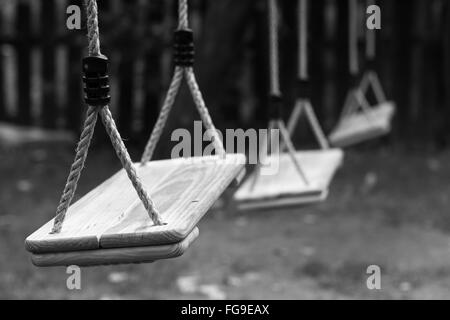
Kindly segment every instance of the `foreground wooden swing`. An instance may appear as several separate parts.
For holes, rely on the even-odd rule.
[[[179,0],[179,25],[175,35],[175,73],[157,122],[144,152],[140,165],[132,163],[109,110],[108,60],[100,51],[96,0],[85,0],[88,20],[89,56],[83,60],[85,92],[88,111],[75,159],[55,217],[26,239],[26,249],[32,253],[31,258],[36,266],[55,266],[72,265],[87,266],[111,264],[150,262],[160,259],[174,258],[183,254],[199,234],[197,224],[233,180],[244,170],[245,155],[225,154],[223,146],[207,110],[193,72],[194,45],[192,31],[188,29],[187,0]],[[185,77],[203,122],[208,130],[217,155],[169,160],[150,161],[175,99],[183,76]],[[76,202],[70,205],[86,159],[98,114],[100,116],[117,154],[124,168]]]
[[[377,74],[372,68],[374,64],[375,54],[375,35],[373,30],[367,30],[366,35],[366,57],[371,68],[364,73],[359,83],[357,82],[355,87],[351,88],[345,100],[344,107],[337,125],[332,131],[329,136],[330,143],[334,146],[341,147],[345,147],[388,134],[391,130],[391,125],[392,119],[395,113],[395,105],[392,101],[388,101],[383,90]],[[356,0],[350,0],[349,39],[349,50],[350,72],[355,79],[359,73],[358,56],[357,14],[357,4]],[[366,96],[371,88],[375,98],[375,104],[370,104]]]
[[[275,174],[262,174],[261,163],[236,193],[235,198],[239,209],[246,210],[252,210],[290,206],[306,205],[323,201],[327,198],[330,183],[336,171],[343,162],[343,150],[330,148],[312,107],[307,87],[309,79],[307,68],[307,0],[299,0],[298,8],[299,32],[299,67],[298,71],[299,83],[299,92],[296,104],[287,126],[281,118],[281,97],[277,72],[278,68],[277,37],[277,8],[274,0],[269,0],[269,19],[271,27],[271,91],[273,107],[276,113],[274,119],[270,121],[269,130],[279,129],[282,141],[281,149],[275,146],[275,150],[271,150],[271,154],[261,160],[267,164],[277,164],[278,169]],[[296,151],[291,140],[292,135],[302,114],[305,116],[321,148],[317,150],[304,150]],[[262,154],[266,154],[268,146],[266,142]],[[288,152],[284,152],[286,148]]]

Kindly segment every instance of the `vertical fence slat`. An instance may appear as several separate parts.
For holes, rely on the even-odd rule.
[[[18,75],[17,79],[18,101],[18,105],[17,122],[26,125],[31,125],[31,112],[30,108],[31,102],[31,56],[30,56],[32,44],[31,45],[32,40],[30,36],[31,17],[29,3],[24,1],[20,1],[17,9],[16,28],[16,39],[19,41],[16,47],[17,53],[17,62]]]
[[[336,96],[335,109],[333,115],[333,125],[336,122],[343,107],[344,101],[350,86],[349,62],[348,55],[349,57],[348,36],[348,22],[349,16],[348,1],[336,1],[337,18],[335,35],[334,40],[334,44],[336,60],[335,70],[333,80],[336,90]]]
[[[57,110],[55,100],[56,100],[55,79],[55,66],[56,68],[55,59],[55,25],[55,0],[46,0],[41,2],[42,6],[42,36],[43,40],[42,47],[42,78],[43,84],[42,88],[43,92],[43,111],[42,115],[43,121],[43,126],[47,128],[55,128],[56,124]]]
[[[5,100],[4,110],[6,119],[12,121],[16,119],[17,113],[17,68],[17,56],[14,43],[16,39],[15,31],[16,33],[15,25],[16,13],[18,1],[16,0],[5,2],[2,11],[4,20],[2,28],[5,36],[11,40],[2,46],[3,64],[4,74],[0,75],[3,77],[4,85],[4,102]]]
[[[416,3],[409,0],[395,0],[393,3],[395,42],[393,46],[394,52],[393,58],[395,59],[394,66],[394,74],[390,74],[395,78],[395,100],[397,103],[397,114],[394,123],[394,134],[396,138],[404,138],[408,137],[407,128],[408,130],[408,117],[410,106],[410,92],[411,88],[410,75],[411,48],[412,44],[411,31],[412,24],[411,7]]]
[[[443,122],[441,127],[436,134],[437,138],[438,146],[442,148],[450,146],[450,79],[450,3],[446,0],[444,7],[444,21],[442,38],[443,46],[442,50],[443,54],[443,82],[444,102],[442,122]]]
[[[310,33],[312,41],[310,43],[310,57],[309,61],[310,65],[309,69],[312,87],[315,89],[312,92],[312,100],[314,104],[315,112],[320,119],[323,118],[324,112],[324,103],[325,101],[323,96],[324,90],[324,76],[327,71],[325,61],[326,63],[327,54],[329,50],[328,45],[324,40],[324,28],[325,24],[324,17],[324,0],[317,1],[313,0],[309,2],[310,28]]]
[[[147,46],[148,42],[146,42],[139,45],[138,52],[134,63],[133,72],[135,80],[134,97],[134,111],[132,117],[132,125],[131,125],[134,136],[138,136],[143,133],[144,126],[149,125],[145,121],[144,111],[145,107],[145,99],[146,83],[152,82],[152,80],[147,78],[145,74],[146,64],[149,62],[145,60],[145,54],[148,50]],[[134,29],[138,39],[150,38],[146,32],[149,21],[147,17],[149,6],[149,2],[145,0],[138,0],[137,5],[138,9],[136,25]]]
[[[4,28],[3,29],[4,23],[4,17],[1,11],[0,13],[0,39],[2,39],[0,43],[0,121],[6,120],[5,119],[6,114],[5,105],[6,104],[5,97],[4,76],[4,67],[3,46],[3,38],[5,37]]]
[[[30,107],[31,109],[31,121],[33,125],[38,126],[42,124],[42,85],[43,87],[42,78],[42,52],[41,47],[34,42],[31,51],[31,103]],[[41,1],[29,1],[31,13],[31,36],[36,39],[40,38],[42,30],[41,29],[41,12],[42,10]]]
[[[339,108],[340,99],[337,99],[336,74],[336,67],[341,63],[337,58],[336,45],[337,41],[335,41],[336,37],[337,23],[337,6],[336,1],[326,0],[324,3],[324,35],[323,33],[324,40],[324,44],[326,48],[326,58],[324,62],[325,66],[325,73],[323,77],[324,81],[323,86],[323,102],[322,115],[319,119],[324,129],[331,128],[336,118],[335,114]],[[314,37],[310,41],[315,42]]]
[[[0,120],[47,127],[67,127],[73,130],[79,130],[81,116],[85,109],[82,103],[80,61],[86,44],[85,31],[69,31],[65,29],[65,7],[69,4],[83,5],[81,0],[10,0],[5,2],[0,15]],[[450,7],[445,0],[378,0],[382,13],[382,30],[377,32],[380,55],[379,73],[388,96],[397,102],[398,109],[394,125],[394,137],[426,142],[435,141],[450,131],[445,116],[449,114],[448,77],[448,37],[449,14],[442,16],[440,22],[436,22],[438,13]],[[170,43],[177,1],[107,0],[99,2],[102,38],[106,53],[111,58],[113,99],[112,110],[125,137],[133,133],[133,138],[147,138],[160,106],[172,69]],[[219,128],[248,113],[254,127],[265,126],[267,76],[267,25],[264,1],[252,4],[245,9],[233,4],[234,14],[226,24],[218,20],[217,10],[232,4],[216,4],[203,0],[191,2],[191,21],[199,40],[198,76]],[[315,0],[310,2],[311,46],[311,73],[316,111],[328,130],[335,123],[348,89],[347,43],[348,1]],[[291,100],[295,85],[291,70],[295,39],[290,8],[296,6],[297,0],[290,0],[279,4],[283,8],[280,31],[282,63],[281,80],[287,103]],[[243,112],[233,109],[241,100],[242,92],[236,83],[231,84],[228,78],[243,70],[252,78],[250,87],[255,98],[256,111]],[[235,50],[211,62],[211,52],[225,52],[218,36],[225,42],[231,39],[238,49],[246,40],[250,47],[247,53]],[[220,93],[210,80],[217,74],[224,76],[224,89]],[[181,123],[181,118],[189,120],[194,112],[188,107],[180,119],[171,119],[170,127]],[[365,1],[360,0],[359,17],[365,17]],[[233,69],[224,66],[238,59],[243,59],[233,65]],[[210,7],[204,20],[205,4]],[[290,104],[286,103],[286,116],[290,110]],[[361,24],[360,36],[365,32]],[[188,96],[182,92],[181,98]]]
[[[56,126],[59,128],[67,128],[67,119],[65,115],[67,106],[67,87],[68,65],[68,60],[67,43],[58,40],[58,41],[55,45],[55,65],[56,63],[55,82],[56,98],[55,100],[57,112],[56,117]],[[56,13],[55,22],[56,23],[55,30],[57,38],[61,39],[65,37],[69,31],[66,27],[66,9],[68,5],[68,0],[57,0],[55,9]]]
[[[125,27],[129,36],[126,38],[121,37],[117,47],[119,48],[120,56],[120,60],[118,63],[119,90],[118,94],[117,113],[117,120],[119,129],[123,137],[126,138],[130,136],[131,132],[131,127],[132,115],[134,111],[133,99],[134,87],[134,78],[132,73],[134,65],[135,51],[136,48],[132,46],[133,44],[129,39],[133,37],[129,32],[131,27],[128,23]],[[123,8],[122,12],[131,13],[130,6],[134,3],[131,0],[123,1],[122,8]],[[124,30],[120,31],[124,33]]]
[[[67,31],[69,33],[66,44],[68,48],[68,53],[67,57],[68,61],[67,80],[67,106],[65,110],[65,116],[67,119],[66,124],[69,129],[76,131],[80,131],[81,120],[85,110],[85,107],[82,100],[81,71],[81,62],[83,50],[83,46],[86,44],[85,29],[79,31],[75,30]],[[78,5],[82,9],[82,0],[71,0],[71,4]],[[81,26],[85,27],[85,22],[83,22]]]

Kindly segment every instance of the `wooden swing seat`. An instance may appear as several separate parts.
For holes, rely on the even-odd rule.
[[[328,195],[328,188],[335,173],[342,163],[343,159],[343,151],[339,149],[329,149],[325,150],[319,150],[297,151],[295,155],[303,170],[309,183],[307,184],[303,181],[296,169],[293,161],[288,153],[274,154],[266,158],[263,162],[268,166],[269,161],[276,161],[279,156],[279,167],[277,173],[272,175],[268,175],[260,174],[253,187],[253,181],[255,172],[244,182],[242,186],[235,194],[235,199],[237,203],[237,207],[242,210],[272,209],[279,207],[305,205],[324,201]]]
[[[196,226],[187,237],[178,243],[162,245],[122,248],[113,248],[89,250],[72,251],[56,253],[31,254],[31,260],[34,265],[40,267],[66,266],[75,265],[82,267],[122,264],[139,263],[150,263],[157,260],[175,258],[183,255],[199,235],[199,231]]]
[[[365,141],[374,138],[388,134],[391,130],[391,124],[392,118],[395,112],[395,106],[393,102],[384,102],[367,110],[356,112],[346,116],[340,121],[338,125],[331,133],[329,137],[329,140],[332,145],[336,147],[344,147]]]
[[[136,165],[138,174],[160,212],[165,225],[155,226],[148,215],[123,169],[94,189],[70,207],[61,232],[57,234],[50,234],[53,223],[53,219],[36,231],[26,239],[26,249],[34,254],[34,261],[39,264],[47,260],[43,254],[54,254],[55,260],[73,261],[79,252],[90,250],[81,260],[93,265],[98,257],[98,262],[105,262],[110,256],[115,262],[114,253],[122,252],[125,257],[119,258],[132,262],[141,262],[140,253],[147,260],[169,258],[186,249],[193,239],[192,231],[200,220],[235,178],[244,170],[245,156],[240,154],[229,154],[224,158],[211,156],[155,161],[150,162],[144,166]],[[105,249],[115,249],[115,251],[102,251]],[[102,250],[97,254],[91,250]],[[127,252],[136,252],[134,261],[133,254]],[[158,248],[154,246],[166,245]],[[156,248],[143,248],[150,246]]]

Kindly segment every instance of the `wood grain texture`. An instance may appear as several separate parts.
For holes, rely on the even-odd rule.
[[[162,226],[154,226],[127,177],[123,169],[83,197],[69,208],[61,233],[50,235],[53,219],[31,235],[26,240],[26,249],[34,253],[43,253],[88,250],[103,248],[137,247],[153,245],[176,243],[185,238],[243,168],[245,164],[245,155],[232,154],[223,159],[216,156],[175,159],[171,160],[153,161],[144,166],[136,165],[139,176],[154,201],[166,224]]]
[[[126,248],[99,249],[95,250],[87,250],[59,253],[31,254],[31,260],[34,265],[40,267],[63,266],[75,265],[80,266],[94,266],[118,264],[143,263],[149,263],[157,260],[175,258],[183,255],[198,236],[199,232],[198,228],[194,228],[191,232],[185,239],[178,243],[163,245]]]
[[[381,136],[387,134],[391,131],[391,122],[395,112],[395,105],[391,102],[386,102],[374,107],[368,111],[353,113],[343,118],[335,129],[330,133],[329,138],[331,144],[336,147],[343,147],[348,146]]]
[[[267,175],[261,174],[252,190],[252,180],[255,178],[253,173],[243,184],[239,190],[235,193],[234,198],[238,203],[238,208],[260,208],[263,206],[276,206],[289,205],[322,201],[327,197],[329,185],[335,173],[342,163],[343,159],[343,152],[339,149],[331,149],[327,150],[321,150],[299,151],[295,154],[308,180],[308,185],[303,181],[296,170],[293,162],[287,153],[283,153],[279,155],[279,166],[278,170],[275,174]],[[277,161],[278,154],[274,154],[264,161]]]

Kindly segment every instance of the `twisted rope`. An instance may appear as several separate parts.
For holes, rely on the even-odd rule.
[[[308,80],[308,43],[307,45],[308,37],[308,14],[307,16],[308,5],[307,0],[299,0],[298,7],[298,32],[299,40],[298,38],[299,46],[299,51],[298,75],[299,79],[304,80]]]
[[[100,113],[102,121],[118,157],[140,199],[154,224],[162,226],[163,222],[152,201],[144,188],[142,183],[138,176],[134,165],[119,133],[108,107],[107,106],[101,109]]]
[[[87,33],[88,41],[88,51],[90,56],[97,56],[101,55],[100,48],[99,30],[98,21],[98,7],[96,1],[89,0],[85,0],[86,11],[87,17],[87,25],[88,35]]]
[[[270,50],[270,91],[271,95],[276,96],[280,96],[281,94],[279,76],[279,68],[278,37],[278,29],[279,25],[278,14],[278,9],[275,0],[268,0],[269,28],[269,36],[270,44],[269,42]]]
[[[141,158],[141,165],[144,165],[151,160],[157,144],[161,137],[163,131],[167,122],[168,117],[173,106],[181,84],[183,77],[185,77],[195,105],[207,130],[208,138],[212,141],[214,148],[218,155],[225,156],[225,149],[214,125],[196,80],[194,71],[192,67],[176,66],[173,77],[157,120],[150,137],[147,143]],[[178,30],[189,30],[188,17],[188,4],[187,0],[179,0],[178,5]]]
[[[193,99],[201,118],[203,123],[207,130],[208,137],[212,142],[217,153],[221,156],[225,156],[225,150],[222,142],[213,123],[212,119],[207,108],[205,103],[201,92],[197,83],[193,69],[194,68],[185,68],[185,74],[186,80],[190,89]]]
[[[97,109],[91,106],[88,106],[86,117],[80,139],[77,146],[75,158],[72,164],[59,204],[57,208],[53,226],[51,233],[54,234],[60,232],[68,209],[76,191],[77,186],[82,170],[83,170],[88,153],[89,147],[91,143],[97,119],[98,113]]]
[[[178,29],[183,30],[184,30],[188,29],[188,4],[187,0],[179,0],[178,10],[179,16],[179,18]]]
[[[99,112],[103,123],[110,138],[113,146],[132,184],[154,224],[159,225],[163,223],[148,194],[144,189],[124,144],[121,138],[111,114],[108,105],[100,109],[92,106],[88,106],[86,118],[81,135],[80,140],[77,146],[75,158],[70,170],[68,178],[56,212],[53,227],[51,233],[53,234],[61,232],[62,227],[68,209],[76,191],[78,182],[85,164],[89,148],[93,135]],[[90,56],[101,56],[100,46],[98,20],[98,9],[96,0],[85,0],[85,4],[87,17],[88,39],[88,51]]]

